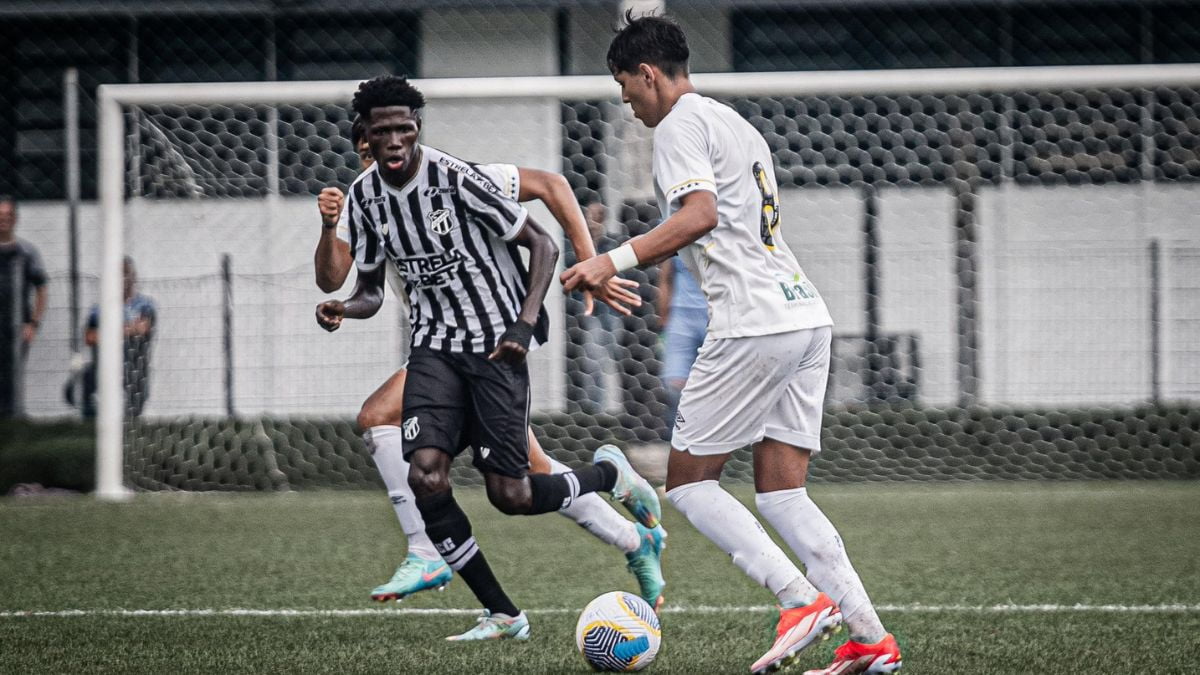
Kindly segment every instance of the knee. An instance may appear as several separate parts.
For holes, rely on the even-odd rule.
[[[442,466],[437,461],[431,461],[427,458],[421,458],[415,453],[411,460],[408,475],[408,483],[415,497],[419,499],[450,490],[448,474]]]
[[[364,432],[376,426],[391,425],[395,425],[396,421],[395,417],[389,415],[376,404],[369,399],[361,408],[356,420],[360,432]]]
[[[520,481],[506,481],[502,484],[488,486],[488,494],[489,500],[498,510],[507,515],[519,515],[528,514],[532,509],[533,504],[531,491],[526,480]]]

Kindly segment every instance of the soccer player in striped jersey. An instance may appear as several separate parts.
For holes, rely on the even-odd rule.
[[[381,602],[404,597],[423,590],[444,587],[452,574],[426,535],[407,480],[408,464],[403,458],[399,425],[402,418],[402,400],[406,371],[403,366],[366,400],[356,420],[388,489],[388,493],[408,541],[408,554],[388,582],[373,589],[370,597]],[[640,594],[654,607],[662,605],[664,582],[661,572],[660,552],[665,545],[666,532],[661,526],[651,529],[624,519],[599,495],[584,495],[559,512],[604,541],[625,553],[627,565],[639,583]],[[541,200],[561,224],[582,260],[596,255],[585,221],[566,180],[558,174],[505,164],[474,165],[477,170],[489,178],[504,195],[522,201]],[[349,230],[342,191],[331,186],[321,191],[318,201],[324,228],[314,257],[318,287],[328,292],[342,287],[353,261],[349,248]],[[531,472],[543,474],[568,472],[570,468],[545,453],[530,428],[529,439]],[[630,314],[625,304],[638,305],[641,299],[628,291],[638,285],[634,282],[616,279],[604,297],[621,313]],[[365,171],[372,162],[361,117],[356,119],[352,128],[352,140]],[[407,295],[396,283],[395,265],[388,265],[387,279],[398,297],[406,302]],[[359,283],[369,283],[373,275],[361,275]],[[585,300],[585,312],[591,312],[591,297]],[[407,359],[407,333],[404,337],[404,363]],[[382,288],[376,290],[382,303]],[[405,334],[409,326],[405,312]]]
[[[807,675],[896,672],[902,665],[897,641],[884,629],[833,525],[805,491],[810,456],[819,451],[822,408],[829,366],[832,321],[824,302],[780,234],[780,207],[771,152],[758,131],[728,106],[696,93],[688,74],[689,48],[680,26],[662,17],[627,17],[628,24],[613,38],[607,56],[608,65],[635,117],[654,130],[653,181],[663,221],[651,231],[602,256],[580,263],[562,274],[564,289],[594,288],[629,267],[659,262],[678,252],[701,285],[709,306],[709,331],[681,395],[668,465],[667,496],[694,526],[725,551],[744,572],[776,594],[782,609],[773,644],[751,667],[752,673],[773,672],[794,662],[799,652],[845,622],[852,640],[838,648],[832,665]],[[807,566],[807,577],[789,560],[747,508],[720,487],[719,478],[731,451],[749,445],[753,448],[757,508]]]
[[[547,317],[541,303],[550,284],[558,247],[517,202],[504,196],[495,184],[468,163],[417,142],[424,99],[405,79],[386,75],[360,84],[352,105],[365,122],[374,164],[355,181],[346,202],[350,243],[360,275],[376,275],[373,283],[359,284],[346,302],[323,303],[317,314],[323,325],[346,318],[367,318],[378,309],[382,266],[389,260],[401,270],[411,307],[412,347],[403,397],[402,453],[409,462],[409,482],[427,534],[445,561],[465,580],[485,609],[478,626],[450,640],[527,639],[530,622],[503,590],[474,539],[468,519],[455,502],[449,481],[450,460],[469,445],[474,447],[474,464],[482,471],[490,501],[503,513],[532,515],[567,508],[582,495],[602,490],[614,494],[647,529],[658,527],[660,509],[655,493],[612,445],[598,449],[592,466],[559,474],[530,474],[528,448],[529,379],[525,357],[529,349],[546,339]],[[526,271],[516,247],[528,248],[530,264]]]

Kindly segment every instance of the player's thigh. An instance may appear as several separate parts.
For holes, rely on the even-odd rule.
[[[467,384],[464,375],[455,366],[449,355],[426,349],[415,349],[410,359],[402,399],[403,415],[402,430],[404,454],[407,459],[417,449],[434,448],[454,457],[464,446],[461,430],[465,422],[468,404]]]
[[[467,381],[469,405],[464,428],[464,443],[474,447],[474,465],[485,473],[494,473],[513,478],[524,478],[529,471],[529,421],[530,385],[527,365],[490,361],[484,355],[460,355]]]
[[[819,452],[824,400],[828,379],[830,359],[831,327],[823,327],[794,332],[796,348],[802,351],[803,357],[792,372],[778,401],[770,408],[765,421],[764,436],[814,453]]]
[[[542,447],[531,427],[528,430],[529,458],[530,472],[538,474],[548,474],[552,473],[552,468],[549,456]]]
[[[364,432],[372,427],[387,425],[399,426],[402,420],[404,388],[407,374],[405,368],[396,372],[370,395],[363,404],[357,419],[360,430]]]
[[[799,355],[789,348],[787,342],[774,335],[706,340],[691,370],[681,395],[672,442],[674,448],[698,455],[723,454],[761,439],[767,414],[779,397],[799,359]]]

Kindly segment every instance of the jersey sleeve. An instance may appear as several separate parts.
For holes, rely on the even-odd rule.
[[[385,253],[369,207],[364,205],[363,186],[361,180],[352,186],[344,207],[343,214],[347,221],[348,242],[357,267],[365,272],[375,270],[383,261]]]
[[[494,163],[496,164],[480,164],[475,167],[479,172],[494,183],[504,196],[510,199],[519,201],[520,185],[519,169],[516,165],[510,164]]]
[[[35,287],[42,287],[47,283],[48,277],[40,253],[37,248],[31,245],[26,245],[27,254],[26,277],[29,284]]]
[[[522,229],[528,216],[527,210],[515,199],[505,195],[503,190],[496,185],[489,179],[478,173],[465,171],[460,174],[460,193],[473,221],[496,236],[507,242],[513,240]]]
[[[716,186],[707,136],[699,120],[692,116],[659,127],[654,136],[653,173],[657,183],[668,204],[675,202],[688,193],[699,190],[704,190],[716,194]]]

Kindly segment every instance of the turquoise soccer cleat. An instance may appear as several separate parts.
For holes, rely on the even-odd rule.
[[[661,556],[667,534],[661,526],[651,529],[639,524],[635,524],[638,530],[641,544],[637,550],[626,554],[627,567],[639,583],[641,597],[657,612],[663,602],[663,589],[666,584],[661,572]]]
[[[492,615],[488,610],[484,610],[475,627],[461,634],[447,637],[447,641],[474,641],[507,639],[528,640],[530,636],[530,625],[525,613],[521,612],[515,618],[502,615]]]
[[[615,445],[607,444],[600,447],[594,454],[593,464],[605,461],[614,464],[618,471],[618,476],[611,495],[625,506],[639,523],[650,529],[657,527],[661,519],[661,508],[657,493],[649,483],[635,471],[621,451]]]
[[[406,597],[421,591],[432,589],[443,590],[453,577],[450,567],[441,559],[427,560],[410,553],[388,582],[374,589],[371,593],[371,599],[381,602],[392,600],[401,601]]]

